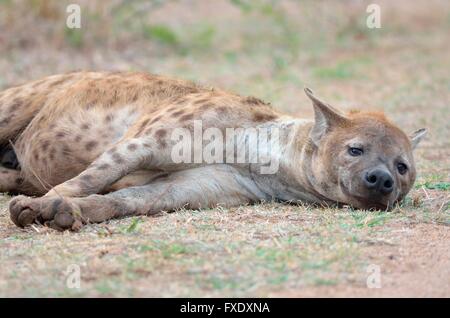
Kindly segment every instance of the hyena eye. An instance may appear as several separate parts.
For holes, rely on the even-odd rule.
[[[348,150],[348,153],[352,156],[361,156],[363,153],[363,149],[354,147],[350,147]]]
[[[397,165],[397,169],[400,174],[403,175],[407,172],[408,168],[404,163],[398,163]]]

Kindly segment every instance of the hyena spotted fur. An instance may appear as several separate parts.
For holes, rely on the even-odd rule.
[[[26,226],[35,222],[48,225],[59,230],[80,228],[83,224],[132,215],[146,215],[183,208],[208,208],[220,205],[227,207],[273,200],[296,202],[300,201],[327,204],[348,204],[360,208],[389,208],[405,196],[415,180],[415,169],[412,151],[426,132],[421,129],[409,137],[379,113],[354,112],[344,115],[320,100],[307,88],[306,93],[313,102],[315,113],[315,120],[301,119],[282,114],[263,101],[253,97],[245,97],[217,89],[202,87],[189,82],[144,73],[120,72],[77,72],[53,76],[4,90],[0,95],[0,141],[6,162],[15,162],[8,159],[13,149],[19,163],[0,166],[0,191],[25,194],[13,198],[10,204],[11,219],[17,226]],[[258,163],[174,163],[171,156],[175,142],[171,137],[173,130],[181,128],[193,131],[195,121],[201,121],[204,130],[212,126],[224,132],[230,128],[275,127],[279,129],[279,149],[270,155],[280,162],[276,174],[259,174]],[[250,149],[257,149],[256,145],[250,145]]]

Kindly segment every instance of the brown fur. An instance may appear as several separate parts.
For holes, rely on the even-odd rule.
[[[35,199],[20,197],[11,202],[11,215],[14,222],[22,226],[38,220],[51,221],[56,228],[66,228],[67,216],[58,217],[62,223],[57,225],[55,213],[60,212],[65,215],[70,208],[83,210],[83,221],[101,221],[108,218],[138,213],[143,214],[166,209],[175,209],[185,205],[192,207],[208,207],[216,204],[235,205],[271,198],[287,199],[291,197],[312,201],[341,202],[363,207],[365,203],[345,191],[364,193],[352,182],[352,189],[342,188],[343,176],[338,174],[339,169],[349,164],[341,146],[354,136],[358,136],[376,150],[375,160],[397,156],[399,147],[404,151],[411,164],[411,171],[407,179],[398,178],[397,182],[401,187],[398,197],[404,196],[412,185],[415,175],[409,138],[380,113],[353,112],[346,116],[336,113],[307,92],[314,101],[317,124],[298,122],[277,112],[269,105],[254,97],[245,97],[215,89],[211,90],[189,82],[143,73],[109,73],[80,72],[53,76],[5,90],[0,95],[0,143],[12,142],[21,166],[21,171],[6,171],[0,182],[0,191],[11,191],[47,196]],[[290,128],[282,130],[283,158],[279,173],[271,179],[259,182],[259,176],[248,176],[249,166],[235,165],[217,165],[208,167],[194,163],[179,165],[169,162],[173,141],[169,138],[174,128],[184,127],[193,131],[193,120],[202,120],[204,128],[214,127],[224,132],[228,128],[255,127],[269,123]],[[157,196],[156,190],[168,191],[167,198],[152,206],[138,198]],[[287,194],[277,192],[285,186],[299,191]],[[366,169],[367,163],[351,166],[354,171]],[[195,186],[188,182],[188,178],[198,181],[198,194]],[[118,197],[125,198],[126,203],[118,203]],[[48,203],[49,210],[37,207]],[[170,182],[176,182],[176,188],[171,190]],[[96,195],[116,191],[109,196]],[[69,227],[76,227],[75,217]],[[99,210],[98,215],[93,215],[95,207]],[[318,125],[321,119],[325,126]],[[134,197],[140,191],[146,192]],[[55,206],[62,207],[53,211]],[[105,212],[108,207],[113,211]],[[393,202],[381,202],[388,205]]]

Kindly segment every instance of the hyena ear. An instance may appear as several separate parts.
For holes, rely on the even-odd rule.
[[[413,149],[415,149],[420,142],[425,136],[427,133],[427,129],[426,131],[425,127],[414,132],[410,135],[411,144]]]
[[[314,108],[315,118],[315,123],[310,133],[310,136],[313,142],[318,146],[322,138],[332,127],[339,126],[346,122],[348,120],[345,116],[328,104],[322,101],[315,96],[311,89],[305,88],[304,90],[307,96],[312,100]]]

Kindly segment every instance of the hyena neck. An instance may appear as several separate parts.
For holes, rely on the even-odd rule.
[[[313,203],[330,203],[325,197],[315,190],[307,171],[311,168],[312,157],[309,133],[313,125],[313,121],[309,120],[287,117],[281,119],[272,125],[279,129],[279,151],[272,154],[275,160],[279,160],[279,166],[277,172],[273,174],[263,174],[253,172],[253,177],[258,187],[266,193],[269,199],[275,199],[285,201],[305,201]],[[303,169],[298,169],[300,165]]]

